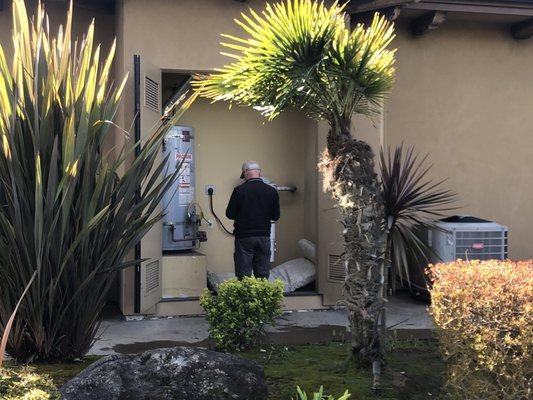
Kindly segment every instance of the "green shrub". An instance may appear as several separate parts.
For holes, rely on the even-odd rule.
[[[266,280],[246,277],[241,281],[234,279],[221,284],[218,289],[218,294],[214,295],[206,289],[200,299],[201,306],[205,309],[210,326],[209,331],[211,336],[216,342],[217,348],[222,351],[237,351],[254,346],[260,337],[264,335],[265,324],[273,323],[275,318],[281,314],[283,295],[283,283],[277,279],[273,284]]]
[[[298,399],[297,400],[331,400],[346,400],[350,398],[351,396],[347,389],[344,394],[340,397],[336,399],[331,395],[327,396],[326,397],[323,393],[323,387],[320,387],[319,391],[314,393],[312,398],[308,398],[307,394],[304,392],[298,387],[297,390],[298,395]]]
[[[0,369],[0,398],[3,400],[53,400],[60,399],[59,393],[51,380],[48,376],[36,374],[31,368],[27,367],[16,371],[7,369]]]
[[[37,279],[21,303],[10,330],[7,352],[18,360],[72,360],[84,356],[92,345],[99,328],[99,318],[118,270],[141,261],[130,259],[131,250],[162,217],[160,206],[163,194],[171,187],[178,171],[158,180],[166,163],[160,156],[163,136],[194,97],[169,109],[169,120],[161,120],[153,132],[143,132],[143,139],[134,161],[130,163],[135,146],[112,123],[121,101],[125,80],[113,84],[114,44],[105,56],[95,42],[94,22],[81,41],[72,39],[72,5],[66,21],[55,38],[48,30],[48,18],[40,6],[34,18],[29,18],[24,0],[15,0],[13,10],[13,59],[9,63],[0,44],[0,283],[0,331],[5,331],[22,293],[37,270]],[[122,143],[112,149],[107,144]]]
[[[519,262],[492,260],[490,261],[459,261],[447,264],[438,264],[430,268],[433,280],[431,314],[438,329],[440,343],[449,362],[448,388],[456,399],[510,400],[532,398],[533,364],[533,260]]]

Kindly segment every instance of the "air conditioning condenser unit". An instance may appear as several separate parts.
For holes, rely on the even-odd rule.
[[[451,262],[457,259],[468,260],[506,259],[508,255],[508,228],[497,223],[470,216],[453,216],[436,222],[436,228],[428,231],[427,239],[429,244],[440,258],[433,261],[435,262]]]
[[[422,239],[433,248],[435,255],[431,258],[431,263],[452,262],[458,259],[467,260],[507,259],[508,255],[508,228],[497,223],[470,216],[452,216],[435,222],[435,227],[423,233]],[[410,283],[409,288],[412,295],[427,301],[430,297],[424,272],[426,265],[421,265],[415,268],[410,268]]]

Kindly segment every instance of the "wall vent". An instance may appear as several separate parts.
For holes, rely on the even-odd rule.
[[[145,289],[145,294],[148,294],[155,289],[160,285],[160,275],[159,260],[155,260],[147,264],[145,270],[145,282],[146,280]]]
[[[342,283],[345,281],[346,274],[346,270],[343,259],[340,255],[334,255],[330,254],[328,260],[328,281]]]
[[[145,76],[145,96],[144,101],[146,107],[156,112],[160,112],[159,100],[160,96],[159,91],[159,83],[151,79],[147,76]]]

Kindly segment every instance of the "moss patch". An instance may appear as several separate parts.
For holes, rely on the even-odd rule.
[[[439,354],[436,342],[432,340],[410,339],[397,340],[393,338],[388,342],[387,365],[384,372],[383,387],[380,393],[376,394],[371,390],[372,376],[370,369],[358,369],[348,361],[349,344],[334,342],[322,345],[307,345],[289,346],[269,345],[255,351],[243,352],[236,355],[256,361],[264,367],[267,378],[271,400],[289,400],[296,397],[295,387],[299,385],[304,391],[311,393],[324,385],[325,393],[340,396],[347,388],[352,395],[351,399],[415,400],[433,398],[438,398],[441,394],[442,379],[445,365]],[[58,388],[100,357],[93,356],[76,363],[60,364],[32,364],[36,372],[47,374]],[[12,364],[9,368],[19,368]]]
[[[91,364],[100,358],[99,356],[87,356],[82,361],[69,363],[34,363],[30,364],[33,370],[38,373],[48,375],[52,380],[56,387],[60,388],[63,384],[77,375]],[[17,369],[23,367],[9,362],[5,367],[12,369]]]
[[[295,389],[297,385],[309,393],[317,390],[323,385],[326,393],[339,397],[347,388],[352,395],[351,399],[385,399],[410,400],[436,398],[440,395],[444,368],[444,364],[438,352],[436,342],[424,340],[408,340],[396,341],[392,340],[390,344],[384,376],[382,390],[377,394],[372,391],[372,375],[370,369],[358,369],[348,361],[349,344],[342,343],[331,343],[324,345],[290,346],[292,347],[278,346],[266,347],[261,350],[239,354],[260,363],[264,367],[272,400],[288,400],[296,397]]]

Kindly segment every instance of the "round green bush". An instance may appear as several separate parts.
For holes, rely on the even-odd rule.
[[[209,290],[205,290],[200,299],[201,306],[205,309],[210,326],[209,331],[211,337],[215,340],[218,351],[237,351],[253,347],[265,332],[265,325],[273,323],[276,317],[282,313],[283,283],[278,280],[272,283],[264,279],[258,279],[246,276],[243,280],[230,280],[223,283],[219,286],[217,295],[213,295]]]

